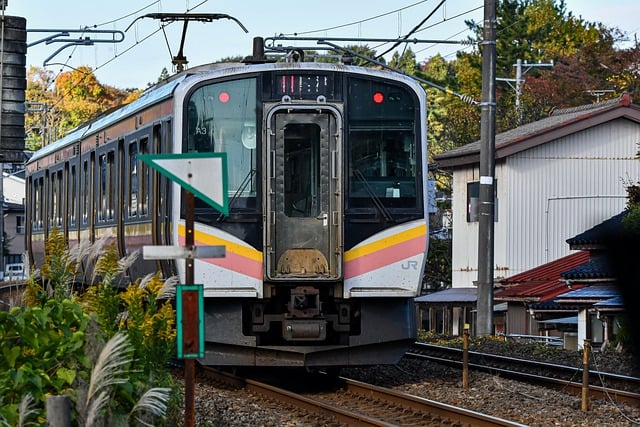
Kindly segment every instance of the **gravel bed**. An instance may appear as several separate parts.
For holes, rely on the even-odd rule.
[[[529,426],[640,426],[640,408],[607,400],[590,398],[588,411],[581,411],[582,403],[580,397],[542,387],[526,384],[485,373],[471,372],[469,378],[469,388],[463,388],[460,370],[441,365],[425,363],[410,359],[404,359],[394,366],[343,369],[340,375],[403,391],[429,399],[485,413]],[[278,402],[268,401],[257,395],[241,390],[222,389],[213,385],[197,384],[195,392],[196,423],[198,427],[217,426],[267,427],[271,426],[296,427],[325,427],[333,425],[328,421],[313,415],[301,413]],[[611,352],[595,355],[599,370],[629,374],[637,373],[637,364],[628,354]],[[582,364],[582,356],[576,352],[557,351],[546,355],[543,359],[553,363]],[[532,347],[521,346],[514,350],[519,358],[530,357],[530,349],[535,353],[541,353]],[[482,351],[489,350],[477,347],[472,350]]]

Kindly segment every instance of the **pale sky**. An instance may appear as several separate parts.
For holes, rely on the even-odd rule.
[[[440,6],[441,0],[339,0],[306,1],[302,0],[198,0],[155,1],[151,0],[66,0],[55,2],[48,0],[9,0],[5,15],[27,18],[28,42],[27,66],[42,67],[47,60],[47,68],[56,73],[83,65],[92,67],[101,83],[122,88],[143,88],[156,81],[164,66],[172,74],[171,57],[178,53],[183,26],[181,22],[175,22],[160,30],[160,21],[149,18],[135,19],[151,13],[219,13],[234,17],[247,29],[248,34],[232,19],[220,19],[210,23],[190,22],[183,51],[190,67],[232,56],[247,56],[251,54],[253,37],[268,37],[282,34],[290,36],[348,38],[390,39],[403,36],[425,21],[411,38],[428,41],[409,45],[420,62],[438,54],[453,58],[456,50],[465,49],[464,45],[435,43],[442,40],[460,41],[467,37],[465,19],[482,22],[484,0],[447,0]],[[593,0],[566,0],[567,10],[587,21],[598,22],[617,27],[634,37],[639,31],[640,3],[636,0],[614,0],[606,2]],[[49,44],[42,41],[62,30],[80,30],[84,28],[108,32],[89,34],[94,46],[65,46],[71,41],[88,35],[76,31]],[[390,47],[391,43],[366,42],[380,54]],[[281,41],[286,45],[317,46],[315,42],[299,42]],[[124,32],[124,41],[111,44],[113,38],[120,39],[121,35],[113,32]],[[341,46],[356,42],[335,42]],[[31,30],[54,30],[45,32]]]

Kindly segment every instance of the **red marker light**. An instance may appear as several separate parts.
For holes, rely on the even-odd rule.
[[[222,103],[226,103],[230,100],[230,96],[228,92],[221,92],[218,96],[219,101]]]
[[[379,92],[375,92],[373,95],[373,102],[377,104],[381,104],[384,100],[384,96],[383,93]]]

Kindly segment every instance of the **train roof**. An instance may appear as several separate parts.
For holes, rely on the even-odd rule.
[[[411,77],[392,71],[381,69],[356,66],[339,63],[304,62],[269,62],[256,64],[236,63],[213,63],[196,66],[170,77],[166,80],[151,87],[144,91],[139,98],[128,104],[124,105],[84,123],[73,129],[56,141],[39,149],[26,163],[28,164],[38,160],[61,148],[74,143],[83,138],[88,134],[96,132],[120,120],[172,96],[176,88],[195,75],[211,74],[211,77],[228,76],[250,72],[268,71],[281,69],[288,70],[325,70],[345,72],[375,76],[393,76],[410,84],[417,85],[416,81]]]

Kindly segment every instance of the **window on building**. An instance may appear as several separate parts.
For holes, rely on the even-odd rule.
[[[480,181],[467,182],[467,222],[478,222],[479,220],[480,197],[479,193],[480,187]],[[498,220],[498,209],[497,186],[497,181],[494,180],[494,218],[494,222]]]
[[[25,232],[25,216],[23,215],[17,215],[16,218],[16,233],[19,234],[24,234]]]

